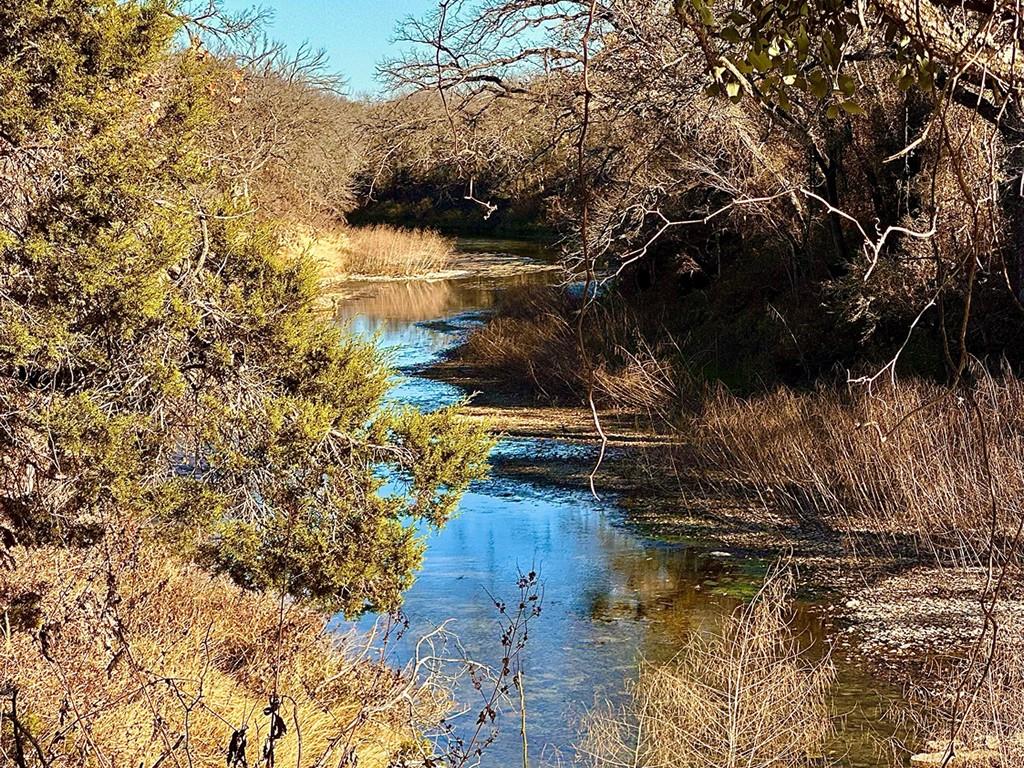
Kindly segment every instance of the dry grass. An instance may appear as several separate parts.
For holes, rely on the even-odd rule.
[[[440,273],[450,267],[455,251],[455,241],[429,229],[404,229],[383,225],[316,233],[302,229],[292,232],[288,239],[288,248],[295,253],[305,252],[322,265],[325,281],[331,282],[351,276],[396,277],[412,277]]]
[[[412,687],[394,671],[358,657],[356,641],[329,633],[324,616],[287,604],[279,631],[280,605],[273,597],[254,595],[182,563],[152,545],[140,545],[129,535],[117,540],[109,534],[103,544],[83,551],[54,547],[15,551],[17,566],[0,581],[6,636],[0,674],[6,712],[10,711],[10,693],[17,691],[17,715],[24,728],[21,749],[30,754],[28,763],[58,766],[170,765],[223,766],[233,730],[247,725],[249,764],[257,763],[269,727],[264,713],[277,677],[287,734],[274,746],[279,765],[348,764],[357,757],[360,765],[387,765],[394,755],[417,743],[420,718],[433,719],[445,706],[438,695]],[[17,749],[10,717],[4,717],[0,745],[9,760]]]
[[[507,292],[501,299],[495,315],[485,326],[473,332],[458,354],[460,360],[470,364],[491,378],[527,385],[546,398],[556,402],[578,400],[588,387],[588,375],[579,348],[576,321],[577,304],[555,288],[533,286]],[[630,411],[643,411],[660,418],[680,396],[673,368],[634,331],[636,319],[621,303],[611,302],[608,306],[596,305],[589,310],[584,327],[586,342],[595,366],[594,381],[595,399],[602,407]]]
[[[1024,765],[1024,661],[1016,644],[1000,643],[996,649],[987,675],[980,679],[985,668],[983,658],[965,675],[958,664],[939,670],[930,685],[913,687],[909,692],[913,705],[909,711],[920,731],[932,736],[927,745],[933,764],[941,765],[951,746],[958,757],[952,764],[984,765],[1008,768]],[[951,740],[951,725],[957,723],[955,738]]]
[[[976,365],[971,388],[952,392],[941,385],[913,379],[844,391],[830,386],[804,392],[782,387],[763,395],[741,398],[700,384],[688,377],[684,366],[673,363],[680,355],[669,343],[655,349],[635,330],[638,322],[612,301],[609,307],[595,306],[588,317],[586,341],[594,367],[595,397],[600,408],[649,413],[652,425],[679,435],[685,457],[679,464],[704,468],[706,477],[726,477],[730,488],[744,487],[768,507],[835,530],[868,533],[885,546],[916,549],[950,562],[975,565],[990,543],[995,518],[996,540],[1012,537],[1024,513],[1024,382],[1008,371],[997,378]],[[556,291],[511,292],[488,325],[472,334],[458,356],[496,381],[518,382],[550,400],[579,402],[587,388],[587,372],[578,348],[572,303]],[[672,472],[661,465],[654,468],[660,482]]]
[[[471,333],[465,345],[457,350],[458,359],[471,365],[496,379],[529,386],[553,399],[576,392],[583,382],[579,352],[569,317],[571,310],[555,291],[547,289],[524,289],[512,291],[502,297],[496,313],[487,324]]]
[[[813,661],[788,626],[788,593],[791,585],[787,574],[774,574],[754,601],[738,609],[717,632],[695,636],[674,662],[664,665],[645,665],[629,691],[630,700],[621,711],[604,710],[591,716],[581,750],[593,768],[644,768],[711,767],[784,768],[814,764],[823,755],[834,728],[828,697],[835,674],[828,659]]]
[[[864,388],[845,395],[828,389],[805,394],[783,389],[745,401],[722,393],[708,402],[695,428],[694,447],[704,462],[739,479],[761,496],[765,503],[840,530],[868,531],[925,547],[926,551],[973,564],[990,543],[994,515],[996,540],[1013,536],[1024,509],[1024,383],[1011,375],[996,379],[979,371],[976,385],[961,394],[950,393],[939,385],[907,380],[872,396]]]

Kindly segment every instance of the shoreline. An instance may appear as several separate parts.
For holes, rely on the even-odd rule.
[[[517,275],[560,271],[558,264],[548,264],[525,257],[509,256],[503,253],[458,253],[452,260],[451,266],[442,270],[402,275],[348,273],[335,273],[324,279],[323,290],[328,295],[344,294],[345,285],[352,283],[356,284],[406,282],[433,282],[474,278],[483,279],[508,277]]]
[[[641,413],[606,412],[599,414],[610,450],[597,477],[597,486],[621,497],[636,523],[651,529],[654,538],[697,540],[717,545],[730,556],[771,559],[786,555],[808,577],[804,586],[818,594],[835,627],[832,650],[869,667],[882,678],[897,684],[928,682],[936,673],[933,662],[971,647],[982,622],[976,593],[979,579],[977,569],[938,566],[913,555],[889,556],[870,552],[868,546],[879,538],[868,532],[850,532],[821,529],[776,512],[751,493],[714,491],[707,485],[728,486],[722,479],[699,475],[673,493],[663,494],[634,468],[645,460],[643,452],[685,442],[644,426]],[[476,394],[467,407],[467,418],[491,423],[495,432],[515,437],[555,439],[597,447],[600,440],[590,410],[581,406],[542,405],[524,391],[487,378],[474,365],[453,359],[450,354],[417,374],[454,385]],[[543,476],[546,481],[577,488],[588,486],[588,472],[569,469],[568,462],[544,468],[505,464],[501,471]],[[1001,603],[1001,640],[1024,645],[1024,588]]]
[[[954,651],[963,651],[971,645],[980,615],[969,570],[937,567],[906,551],[890,557],[871,548],[880,538],[869,532],[831,530],[780,514],[756,492],[694,468],[686,468],[685,484],[659,488],[652,478],[648,453],[686,444],[684,439],[652,430],[648,415],[640,412],[601,412],[601,427],[608,440],[608,452],[594,481],[599,493],[615,495],[628,516],[628,522],[658,540],[695,542],[715,556],[765,561],[785,557],[801,572],[801,593],[819,608],[828,627],[829,647],[847,663],[861,666],[888,684],[926,684],[938,678],[935,662]],[[458,386],[471,395],[465,418],[490,424],[493,432],[515,438],[541,438],[596,449],[601,441],[590,410],[582,406],[542,404],[529,388],[486,376],[481,368],[454,357],[452,349],[441,359],[415,372],[418,376]],[[577,455],[569,458],[498,460],[502,473],[578,489],[589,486],[590,461]],[[469,265],[478,254],[463,255],[467,268],[451,279],[505,277],[528,272],[553,271],[556,267],[495,256],[473,270]],[[374,283],[431,282],[430,278],[374,278],[349,282],[359,291]],[[1024,621],[1008,622],[1003,636],[1024,644]],[[1009,614],[1024,615],[1024,594],[1005,604]]]

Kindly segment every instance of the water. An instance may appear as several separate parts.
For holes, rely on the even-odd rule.
[[[490,596],[511,600],[518,594],[514,584],[521,571],[537,570],[544,585],[543,611],[532,628],[523,663],[532,758],[571,759],[583,715],[596,704],[621,701],[625,681],[635,677],[639,661],[671,659],[693,633],[715,625],[759,585],[767,563],[713,553],[714,546],[660,540],[656,533],[631,522],[628,512],[612,498],[594,499],[589,492],[503,474],[502,459],[592,461],[592,447],[542,439],[506,439],[497,446],[493,476],[475,484],[463,499],[459,515],[442,530],[428,532],[424,567],[406,596],[404,610],[410,629],[389,647],[393,663],[404,664],[413,654],[416,639],[448,620],[470,657],[494,665],[501,657],[498,617]],[[509,284],[545,280],[543,275],[495,279],[468,279],[436,282],[363,284],[339,309],[339,321],[391,350],[393,362],[404,373],[391,397],[434,409],[465,397],[459,388],[417,376],[416,372],[462,340]],[[840,681],[835,709],[846,716],[847,728],[834,749],[846,766],[879,766],[872,740],[888,734],[878,715],[893,693],[855,666],[836,658]],[[484,768],[521,764],[518,712],[508,709],[499,716],[500,733],[483,758]],[[831,630],[814,604],[799,604],[795,621],[811,640],[820,644]],[[457,730],[464,735],[472,732],[481,694],[465,683],[456,691],[467,712]],[[365,630],[377,618],[370,616],[358,623]]]

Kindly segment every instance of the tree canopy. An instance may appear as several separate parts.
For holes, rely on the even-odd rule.
[[[254,588],[277,588],[348,613],[396,606],[420,558],[414,523],[444,524],[466,484],[484,472],[489,439],[448,410],[425,414],[385,403],[392,374],[375,348],[346,336],[319,309],[317,270],[308,260],[283,257],[275,230],[259,221],[242,179],[227,179],[211,136],[220,118],[222,68],[200,44],[178,46],[183,20],[174,4],[158,0],[77,0],[58,3],[30,0],[0,9],[0,160],[7,206],[0,227],[0,515],[6,549],[54,541],[77,547],[98,541],[112,530],[137,529]],[[384,494],[385,477],[405,477],[407,493]]]

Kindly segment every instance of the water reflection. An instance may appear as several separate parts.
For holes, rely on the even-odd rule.
[[[545,586],[545,610],[532,629],[524,667],[532,744],[550,754],[553,748],[570,757],[581,716],[597,702],[619,700],[640,659],[656,661],[671,659],[694,632],[708,631],[756,588],[765,570],[764,562],[722,557],[699,545],[662,542],[631,525],[627,514],[611,497],[598,501],[588,493],[502,474],[498,461],[494,476],[477,484],[465,495],[459,516],[441,531],[430,532],[424,566],[404,602],[410,630],[392,649],[399,664],[411,656],[415,639],[449,618],[471,656],[493,664],[501,657],[498,623],[489,595],[513,597],[518,572],[536,568]],[[339,321],[393,349],[396,363],[407,373],[393,396],[428,408],[458,400],[464,394],[456,387],[415,377],[415,370],[460,341],[510,280],[461,280],[426,284],[392,283],[358,286],[339,307]],[[879,764],[869,743],[884,698],[873,693],[878,684],[859,670],[840,666],[841,691],[837,706],[853,713],[850,728],[864,738],[844,733],[845,765],[873,766]],[[498,458],[530,457],[531,462],[589,460],[592,449],[549,440],[505,440],[497,449]],[[484,767],[519,764],[518,721],[512,716],[484,758]],[[795,619],[810,643],[820,642],[826,628],[814,606],[800,605]],[[463,701],[476,703],[480,696],[469,688],[456,692]],[[376,617],[366,617],[360,626],[367,627]]]
[[[381,345],[393,353],[395,364],[403,370],[427,365],[445,350],[460,342],[471,327],[480,322],[486,311],[492,308],[501,290],[511,287],[541,284],[552,280],[551,273],[536,272],[509,276],[420,281],[357,282],[339,286],[336,296],[336,320],[361,335],[379,337]]]

